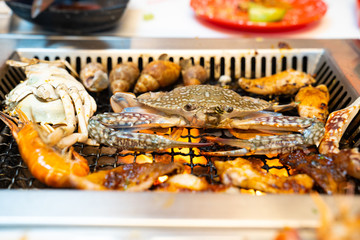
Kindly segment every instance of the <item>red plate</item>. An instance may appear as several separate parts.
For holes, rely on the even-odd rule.
[[[324,16],[327,10],[327,6],[322,0],[287,0],[292,7],[287,12],[283,19],[277,22],[253,22],[249,21],[248,14],[245,12],[239,10],[237,6],[240,0],[191,0],[190,4],[197,16],[207,21],[229,27],[247,30],[259,30],[263,31],[274,30],[289,30],[299,28],[319,20]]]

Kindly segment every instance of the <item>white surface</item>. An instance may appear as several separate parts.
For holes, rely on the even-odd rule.
[[[298,30],[283,32],[271,33],[251,32],[236,30],[218,26],[201,20],[196,17],[193,10],[190,6],[190,0],[130,0],[127,8],[117,27],[113,30],[94,34],[95,35],[134,37],[177,38],[252,38],[257,37],[270,38],[304,38],[327,39],[350,38],[360,38],[360,33],[357,21],[356,0],[324,0],[328,5],[328,10],[325,16],[317,23]],[[0,2],[0,33],[29,34],[44,34],[53,35],[54,33],[45,31],[41,28],[18,18],[10,19],[11,14],[4,2]],[[153,18],[146,20],[145,16],[153,15]]]
[[[249,32],[220,27],[200,20],[196,18],[194,12],[190,6],[190,0],[130,0],[128,7],[123,17],[119,26],[116,30],[116,35],[134,37],[172,37],[195,38],[231,38],[254,37],[294,38],[359,38],[360,34],[358,24],[357,26],[356,0],[328,0],[324,1],[328,4],[328,10],[326,14],[319,23],[299,30],[277,33],[259,33]],[[146,14],[152,14],[154,19],[148,20],[143,19]]]

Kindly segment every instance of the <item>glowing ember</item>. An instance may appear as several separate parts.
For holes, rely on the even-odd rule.
[[[166,175],[165,175],[158,177],[158,178],[154,183],[154,185],[158,185],[165,182],[169,177]]]
[[[261,191],[255,190],[255,195],[259,196],[264,195],[265,195],[267,194]]]
[[[207,164],[207,159],[200,154],[200,149],[196,148],[174,148],[165,150],[160,154],[155,153],[153,154],[149,153],[143,154],[137,154],[133,151],[122,151],[118,157],[118,163],[147,163],[158,162],[169,163],[173,161],[176,162],[185,163],[190,165],[197,164]],[[190,137],[193,136],[199,136],[199,129],[178,129],[171,132],[168,129],[166,133],[169,137],[178,141],[186,142],[189,141],[196,143],[200,142],[201,139],[196,137]],[[268,166],[270,167],[269,172],[279,177],[288,176],[288,172],[284,167],[279,161],[279,159],[267,159],[266,161]],[[259,196],[264,195],[267,193],[253,189],[240,189],[241,193],[254,195]],[[168,180],[168,176],[164,175],[159,177],[153,185],[158,185]],[[190,166],[185,166],[184,173],[192,173],[192,170]],[[163,130],[155,133],[148,130],[148,133],[159,134],[164,134],[166,130]],[[194,157],[195,154],[198,157]]]
[[[240,189],[240,192],[244,194],[256,195],[257,196],[266,195],[266,193],[264,193],[264,192],[252,189]]]
[[[269,171],[270,173],[280,177],[286,176],[286,177],[288,176],[288,172],[287,171],[281,163],[280,164],[279,159],[275,159],[271,160],[268,159],[267,161],[267,165],[270,167],[282,167],[284,168],[279,169],[277,168],[273,168],[269,169]]]
[[[136,155],[136,159],[134,156],[135,152],[133,151],[127,151],[125,150],[120,152],[120,154],[124,156],[118,156],[117,162],[120,163],[128,164],[130,163],[134,163],[134,158],[135,160],[135,162],[139,164],[146,163],[152,163],[153,161],[153,156],[152,158],[151,154],[144,154]]]
[[[199,130],[197,129],[193,129],[187,130],[189,129],[184,129],[181,135],[182,137],[181,137],[176,140],[185,142],[190,141],[196,143],[200,142],[200,138],[193,138],[189,137],[187,138],[183,136],[199,136],[200,134]],[[190,154],[190,149],[188,148],[184,148],[178,149],[180,148],[174,148],[174,152],[177,153],[181,153],[185,155],[187,156],[185,156],[176,154],[174,157],[174,161],[176,162],[187,163],[191,163],[191,156],[188,156],[189,152]],[[207,159],[203,156],[198,156],[200,157],[193,157],[192,159],[192,163],[195,164],[205,164],[207,163]],[[199,155],[201,151],[197,148],[192,148],[193,152],[195,155]],[[168,150],[169,152],[172,150]]]
[[[123,151],[119,153],[123,156],[118,156],[117,163],[133,163],[135,162],[140,164],[143,163],[150,163],[154,161],[157,162],[166,162],[170,163],[172,160],[172,155],[174,162],[186,163],[191,164],[191,159],[193,164],[206,164],[207,160],[204,156],[194,157],[190,156],[190,150],[195,155],[200,155],[200,150],[197,148],[175,148],[169,149],[163,151],[171,154],[164,154],[162,155],[154,154],[154,158],[151,154],[142,154],[136,155],[136,159],[134,156],[135,152],[133,151]],[[175,130],[171,133],[167,129],[167,133],[173,138],[175,137],[177,141],[185,142],[190,141],[196,143],[200,142],[200,138],[196,138],[188,137],[186,136],[199,136],[199,129],[184,129],[180,132]],[[186,169],[185,172],[190,172],[191,170]],[[155,132],[146,131],[149,133],[153,133]]]

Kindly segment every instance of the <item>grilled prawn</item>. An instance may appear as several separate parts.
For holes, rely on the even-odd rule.
[[[70,147],[69,152],[64,153],[57,152],[54,148],[47,145],[38,132],[36,125],[28,120],[24,113],[20,111],[18,113],[21,120],[17,124],[13,122],[9,116],[1,112],[0,113],[0,118],[10,129],[17,143],[22,158],[28,167],[32,175],[41,182],[52,187],[69,187],[69,175],[73,175],[81,177],[88,175],[89,171],[88,161]]]

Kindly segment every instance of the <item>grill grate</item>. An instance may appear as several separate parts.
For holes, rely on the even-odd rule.
[[[177,62],[184,58],[191,58],[193,62],[202,64],[207,70],[210,77],[210,83],[215,83],[220,76],[225,74],[232,77],[234,87],[239,77],[257,78],[270,75],[288,68],[292,68],[314,74],[318,84],[324,84],[328,86],[330,93],[330,103],[328,108],[332,111],[345,107],[357,97],[351,91],[351,86],[347,85],[341,72],[337,70],[336,66],[323,49],[278,49],[218,51],[186,50],[153,51],[145,50],[94,50],[88,51],[82,50],[66,51],[61,49],[49,51],[45,49],[19,49],[12,58],[16,59],[18,55],[30,58],[34,57],[45,60],[66,59],[78,73],[84,64],[95,61],[104,64],[109,72],[117,63],[132,61],[138,64],[140,70],[147,64],[166,52],[172,61]],[[19,188],[46,188],[46,186],[32,177],[18,152],[16,143],[12,137],[8,128],[1,123],[2,129],[0,133],[0,188],[14,189]],[[95,147],[77,143],[74,148],[89,161],[89,165],[92,172],[115,167],[121,165],[116,159],[126,157],[129,162],[137,162],[145,154],[134,152],[122,153],[105,146]],[[201,156],[191,149],[189,153],[184,153],[171,149],[170,152],[156,152],[145,155],[154,161],[171,161],[180,156],[186,157],[190,160],[184,164],[190,168],[193,174],[206,177],[210,182],[217,183],[216,170],[212,162],[217,158]],[[17,68],[8,67],[0,75],[0,96],[2,100],[9,91],[25,78],[24,72]],[[360,131],[358,127],[360,120],[359,114],[350,126],[342,142],[342,146],[359,146]],[[98,105],[98,113],[112,111],[109,105],[110,91],[104,91],[96,94],[91,93]],[[273,164],[272,159],[261,159],[264,163],[263,168],[267,170],[276,169],[287,169],[283,166]],[[190,140],[202,136],[191,136],[189,128],[186,133],[181,136]],[[276,99],[283,103],[291,101],[290,97],[283,97]],[[196,163],[196,157],[203,157],[207,160],[203,163]],[[206,150],[218,150],[216,145]],[[239,89],[235,89],[241,94],[246,94]],[[272,97],[262,97],[269,101]],[[260,97],[254,95],[249,96]]]

